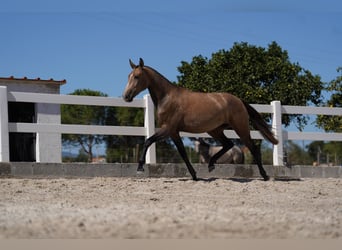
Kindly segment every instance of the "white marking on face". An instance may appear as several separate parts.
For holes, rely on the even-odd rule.
[[[133,77],[133,73],[134,72],[130,73],[128,78],[128,82],[131,82]]]

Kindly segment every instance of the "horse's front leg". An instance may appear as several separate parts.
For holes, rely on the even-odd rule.
[[[169,136],[168,135],[167,130],[162,128],[159,130],[153,135],[147,139],[146,140],[144,144],[143,151],[138,163],[138,166],[137,171],[139,172],[143,172],[144,170],[144,165],[146,160],[146,156],[148,148],[154,143],[160,141],[164,139]]]

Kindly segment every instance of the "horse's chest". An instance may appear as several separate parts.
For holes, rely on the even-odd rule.
[[[162,106],[157,108],[157,113],[158,121],[161,123],[176,122],[174,121],[177,116],[178,108],[170,105],[164,105]]]

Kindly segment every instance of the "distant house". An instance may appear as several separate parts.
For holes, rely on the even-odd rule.
[[[61,133],[9,133],[9,149],[10,161],[43,162],[61,162]],[[37,123],[50,123],[57,124],[61,123],[60,108],[59,104],[13,102],[8,102],[8,122],[14,122]],[[39,78],[35,79],[8,77],[9,78],[0,77],[0,86],[6,86],[8,91],[36,93],[60,94],[60,86],[66,83],[66,80],[58,81],[51,79],[47,80],[43,80]]]

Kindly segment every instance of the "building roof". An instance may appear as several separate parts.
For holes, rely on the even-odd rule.
[[[39,78],[33,79],[25,77],[21,78],[13,77],[15,76],[12,76],[8,77],[0,77],[0,82],[1,80],[12,81],[10,80],[17,81],[23,81],[32,82],[49,83],[62,85],[66,83],[66,80],[55,80],[51,78],[49,79],[43,79]]]

